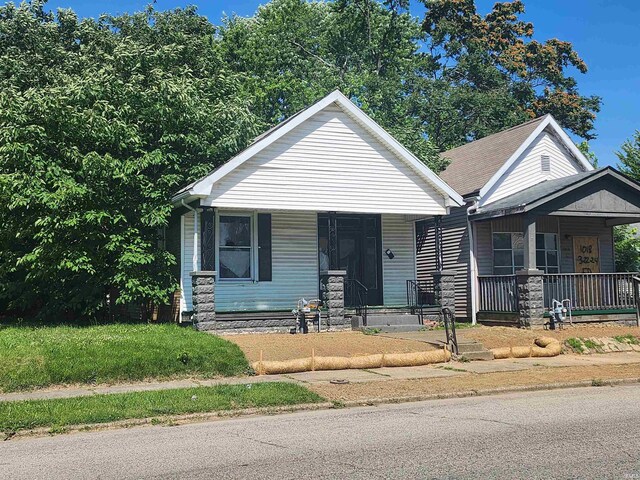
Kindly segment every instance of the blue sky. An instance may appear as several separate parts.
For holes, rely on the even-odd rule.
[[[569,1],[547,0],[525,0],[526,12],[522,19],[533,22],[535,29],[534,37],[541,41],[550,38],[557,38],[571,42],[588,65],[590,71],[585,75],[578,75],[579,88],[584,95],[599,95],[604,102],[594,127],[598,137],[591,142],[591,147],[598,157],[601,165],[616,165],[617,159],[614,152],[618,150],[623,141],[631,137],[635,130],[640,130],[640,3],[636,0],[591,0]],[[200,13],[207,16],[215,25],[224,13],[251,16],[259,4],[267,2],[263,0],[207,1],[158,0],[155,7],[162,10],[193,4],[198,5]],[[143,9],[150,2],[146,0],[112,0],[108,3],[83,0],[50,0],[49,8],[71,7],[81,16],[96,16],[103,12],[114,13],[132,12]],[[479,11],[484,14],[490,10],[496,0],[476,0]],[[412,13],[420,16],[421,10],[417,5],[412,8]]]

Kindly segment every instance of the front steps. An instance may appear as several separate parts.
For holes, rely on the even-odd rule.
[[[416,313],[412,313],[411,310],[405,307],[386,307],[384,308],[372,308],[368,311],[366,327],[362,323],[362,318],[356,316],[352,316],[352,327],[357,330],[374,329],[383,333],[421,331],[424,327],[420,321],[420,316]],[[439,307],[428,307],[423,309],[424,321],[439,319]]]
[[[419,316],[408,313],[404,314],[369,314],[367,320],[367,326],[365,328],[378,330],[385,333],[418,331],[422,329],[423,325],[420,323]]]
[[[488,350],[480,343],[475,341],[469,340],[465,340],[458,343],[458,357],[463,358],[467,360],[493,360],[494,356],[492,352]]]

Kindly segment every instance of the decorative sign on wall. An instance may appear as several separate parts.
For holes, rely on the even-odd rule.
[[[584,237],[573,237],[573,245],[575,269],[575,273],[600,273],[599,240],[597,236],[588,236]]]

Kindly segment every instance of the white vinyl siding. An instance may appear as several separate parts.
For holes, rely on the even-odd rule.
[[[313,116],[214,184],[210,194],[202,203],[222,208],[251,209],[290,210],[412,214],[426,215],[446,213],[444,196],[359,123],[333,104]]]
[[[416,279],[415,233],[414,223],[406,220],[403,215],[382,215],[382,244],[383,266],[383,300],[385,305],[406,305],[406,280]],[[385,249],[390,249],[394,255],[394,259],[389,259],[385,253]]]
[[[481,201],[481,205],[486,205],[511,195],[545,180],[560,178],[582,172],[583,169],[565,148],[547,131],[543,131],[522,155],[484,197]],[[542,172],[541,159],[543,155],[549,155],[550,172]]]
[[[261,310],[288,310],[294,308],[299,298],[317,298],[319,289],[317,242],[317,215],[312,212],[280,212],[272,214],[272,281],[218,281],[216,285],[216,312],[232,311]]]

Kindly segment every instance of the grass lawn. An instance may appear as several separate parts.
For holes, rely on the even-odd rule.
[[[92,423],[104,423],[117,420],[140,418],[153,418],[157,416],[210,412],[255,407],[270,407],[322,402],[323,398],[299,385],[288,383],[261,383],[257,384],[229,385],[103,395],[60,399],[0,402],[0,431],[8,433],[39,427],[50,427],[55,430],[68,426]]]
[[[59,326],[34,328],[30,327],[15,327],[0,329],[0,391],[14,391],[60,384],[85,384],[194,376],[207,377],[240,375],[249,372],[247,360],[238,346],[219,337],[174,325],[136,325],[119,324],[113,325],[82,327]]]

